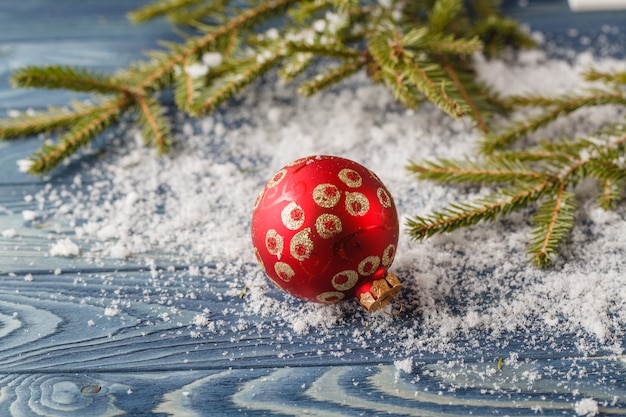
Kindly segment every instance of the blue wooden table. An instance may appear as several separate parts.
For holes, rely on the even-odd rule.
[[[49,256],[50,238],[73,237],[71,228],[60,226],[51,231],[49,225],[23,217],[24,210],[40,210],[34,195],[45,188],[71,183],[80,168],[80,161],[50,177],[36,178],[17,171],[16,161],[27,157],[42,144],[39,138],[0,143],[0,231],[14,230],[0,237],[0,416],[189,416],[252,415],[372,416],[525,415],[626,414],[626,360],[609,352],[592,357],[577,357],[574,347],[576,335],[559,341],[560,349],[548,346],[543,350],[524,351],[517,342],[533,335],[511,333],[503,346],[477,344],[460,355],[424,351],[408,359],[393,350],[394,339],[381,337],[364,345],[359,321],[342,323],[323,335],[277,326],[271,315],[250,313],[243,323],[233,313],[244,310],[246,301],[236,290],[244,286],[243,276],[258,268],[251,263],[225,266],[216,259],[203,263],[201,274],[191,274],[186,264],[163,260],[154,254],[129,259]],[[0,112],[67,104],[74,96],[65,93],[10,89],[7,81],[11,70],[30,64],[82,65],[109,73],[135,60],[141,51],[155,47],[157,39],[176,39],[164,21],[133,28],[124,15],[147,1],[67,0],[0,1]],[[531,2],[526,8],[507,1],[506,12],[545,34],[548,44],[569,48],[574,41],[567,31],[573,27],[595,38],[606,24],[622,28],[611,40],[617,55],[625,51],[626,13],[570,14],[564,1]],[[389,318],[389,326],[401,325],[411,317]],[[202,313],[208,308],[207,316],[216,328],[206,327]],[[194,295],[190,296],[189,281],[194,280]],[[98,156],[86,155],[82,161],[93,161]]]

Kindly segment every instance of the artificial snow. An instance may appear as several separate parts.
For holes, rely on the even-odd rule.
[[[520,350],[575,350],[583,355],[606,351],[622,355],[626,324],[626,301],[624,237],[626,232],[623,209],[605,213],[595,206],[595,184],[583,184],[577,192],[581,200],[574,229],[554,267],[545,271],[529,266],[525,246],[530,237],[529,210],[516,212],[496,222],[482,224],[418,242],[409,238],[405,219],[437,210],[454,201],[467,201],[486,194],[484,189],[444,185],[415,179],[404,168],[410,160],[475,157],[481,136],[469,120],[453,120],[429,103],[414,111],[403,108],[388,90],[359,74],[335,88],[310,98],[297,97],[295,84],[284,84],[270,77],[235,98],[235,103],[197,122],[176,114],[179,130],[172,151],[161,159],[141,143],[140,134],[132,129],[113,140],[105,157],[84,169],[78,182],[46,188],[35,196],[44,211],[62,205],[65,212],[45,219],[69,225],[93,258],[140,258],[159,252],[163,260],[151,263],[152,284],[158,291],[165,276],[185,276],[187,293],[163,296],[164,306],[182,298],[227,297],[241,301],[224,313],[238,329],[257,326],[256,317],[270,317],[271,329],[287,338],[294,334],[320,341],[332,339],[342,328],[352,328],[342,349],[386,347],[384,355],[393,359],[397,369],[412,372],[412,356],[427,352],[460,353],[477,350],[479,341],[495,350],[509,346],[512,337]],[[398,317],[362,313],[354,301],[328,306],[302,302],[282,293],[267,281],[256,262],[250,242],[250,219],[255,197],[274,172],[299,157],[325,153],[352,159],[370,168],[380,177],[394,197],[401,220],[401,236],[392,270],[405,285],[398,299],[404,310]],[[592,64],[602,69],[624,68],[623,63],[582,54],[570,60],[552,58],[540,51],[530,51],[492,62],[476,56],[479,77],[501,94],[555,94],[582,90],[580,72]],[[535,138],[582,134],[622,117],[617,109],[605,106],[574,113],[570,118],[538,131]],[[190,311],[193,330],[186,334],[198,338],[209,325],[216,331],[227,324]],[[208,266],[236,279],[228,282],[229,294],[215,294],[208,279]],[[78,246],[64,238],[51,247],[51,256],[78,256]],[[117,316],[120,307],[116,304],[105,308],[104,316]],[[580,410],[590,410],[589,402],[580,401]],[[573,340],[574,346],[560,346],[563,339]],[[152,319],[177,316],[160,312]],[[182,267],[167,269],[168,262]]]
[[[12,238],[16,236],[17,235],[17,231],[15,229],[11,228],[10,229],[6,229],[2,231],[2,236],[6,238]]]
[[[33,210],[23,210],[22,213],[22,218],[26,221],[31,221],[36,220],[38,216],[38,212]]]
[[[16,163],[20,172],[28,172],[31,167],[33,163],[33,161],[28,159],[21,159],[16,161]]]
[[[575,404],[575,410],[577,415],[582,416],[591,417],[597,415],[599,412],[598,404],[594,399],[590,398],[586,398],[581,400]]]
[[[64,238],[66,239],[61,239],[56,242],[50,249],[50,255],[53,256],[67,257],[78,256],[80,252],[79,248],[73,241],[68,238]]]
[[[204,64],[199,63],[195,63],[184,68],[185,71],[190,77],[195,78],[201,77],[206,75],[207,74],[209,70],[209,66]]]
[[[222,54],[217,52],[208,52],[203,54],[201,59],[203,64],[204,64],[208,67],[216,67],[222,64],[223,58]]]

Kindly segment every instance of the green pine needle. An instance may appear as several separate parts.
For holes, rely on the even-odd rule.
[[[194,59],[190,59],[183,62],[183,67],[179,69],[179,73],[175,80],[174,92],[175,98],[175,102],[178,108],[184,111],[191,112],[196,105],[202,90],[206,83],[206,76],[209,69],[203,66]]]
[[[488,154],[503,149],[510,146],[520,139],[546,126],[559,118],[570,114],[577,110],[594,106],[599,106],[613,104],[622,105],[626,105],[626,93],[619,91],[592,91],[591,94],[582,96],[562,97],[543,97],[535,96],[513,97],[509,99],[510,104],[514,106],[533,106],[546,108],[546,111],[535,117],[516,124],[505,131],[488,135],[482,144],[482,151]]]
[[[275,66],[284,58],[284,54],[282,50],[276,51],[268,51],[262,52],[262,59],[257,58],[256,56],[241,63],[238,73],[234,76],[230,75],[221,80],[216,80],[199,99],[199,104],[192,110],[192,114],[197,115],[207,112],[214,111],[217,107],[250,84]]]
[[[600,71],[594,68],[591,68],[581,75],[588,81],[599,81],[603,82],[607,84],[613,84],[622,85],[622,88],[626,83],[626,71],[620,71],[608,72]]]
[[[484,145],[485,153],[482,160],[439,160],[432,162],[413,163],[406,167],[420,178],[453,184],[464,183],[498,187],[509,184],[506,189],[499,188],[490,196],[471,203],[454,203],[440,211],[424,216],[416,216],[408,222],[410,236],[418,239],[472,225],[485,220],[490,220],[538,202],[537,212],[532,219],[534,226],[527,248],[532,264],[544,268],[554,263],[561,246],[574,226],[577,201],[573,191],[583,178],[595,178],[598,182],[598,204],[605,209],[616,207],[626,188],[626,123],[617,122],[604,127],[588,137],[545,139],[534,145],[511,148],[514,141],[579,109],[602,105],[625,106],[624,92],[615,81],[621,75],[590,72],[596,79],[607,82],[607,89],[591,91],[586,95],[555,97],[526,96],[512,98],[511,103],[516,106],[534,106],[545,109],[543,113],[524,121],[500,134],[488,135]]]
[[[163,154],[168,150],[171,143],[170,130],[169,124],[167,119],[164,115],[165,111],[156,99],[152,98],[139,98],[138,105],[140,109],[140,113],[138,119],[138,123],[142,129],[142,135],[146,144],[155,146],[159,154]]]
[[[200,3],[202,0],[161,0],[145,6],[128,14],[128,18],[134,23],[143,23],[168,14],[176,12],[183,8]]]
[[[308,97],[341,81],[359,71],[366,65],[366,62],[362,60],[357,60],[353,61],[349,61],[342,65],[336,68],[331,68],[327,70],[326,74],[319,74],[312,79],[301,84],[298,91],[301,94]]]
[[[119,115],[129,106],[129,101],[126,97],[121,99],[111,100],[104,103],[98,107],[98,111],[94,111],[89,117],[85,116],[66,133],[61,136],[57,144],[53,145],[44,145],[41,150],[31,158],[32,164],[29,169],[29,172],[35,174],[41,174],[49,171],[57,166],[64,160],[74,153],[81,147],[85,146],[100,133],[119,120]]]
[[[413,162],[406,169],[417,174],[419,178],[454,184],[462,183],[483,184],[506,183],[521,183],[543,181],[551,177],[544,173],[535,171],[518,160],[505,158],[485,161],[459,160],[450,160],[440,159],[435,162],[427,161],[420,163]]]
[[[441,233],[450,232],[460,228],[474,225],[478,223],[495,219],[517,209],[525,207],[553,189],[553,185],[549,180],[534,186],[526,188],[520,187],[512,187],[501,190],[487,197],[468,203],[453,203],[441,211],[436,211],[426,216],[416,216],[408,220],[409,235],[415,239],[420,240]]]
[[[35,66],[30,66],[21,68],[15,71],[10,81],[14,87],[23,88],[65,89],[78,92],[93,92],[105,94],[117,93],[126,91],[124,87],[113,78],[107,75],[97,74],[84,68],[76,68],[65,66],[50,65],[41,67]]]
[[[45,111],[22,114],[16,117],[0,120],[0,139],[9,139],[27,137],[42,133],[48,133],[60,130],[64,130],[79,123],[84,119],[89,119],[102,110],[99,105],[87,105],[80,103],[73,103],[70,108],[64,108],[52,107]]]
[[[530,255],[533,264],[542,268],[549,266],[553,261],[562,243],[574,226],[574,213],[576,205],[574,194],[565,190],[566,186],[565,183],[561,183],[555,195],[548,199],[540,205],[532,220],[535,226],[532,232],[531,240],[528,245],[527,250]]]
[[[436,32],[442,32],[457,19],[463,11],[463,0],[437,0],[434,4],[428,19],[432,30]]]
[[[75,127],[88,126],[109,110],[108,105],[75,105],[67,109],[55,108],[0,121],[0,138],[13,138],[55,132],[62,134],[59,144],[36,154],[33,172],[43,172],[52,168],[108,126],[109,122],[127,114],[136,120],[149,144],[156,146],[160,154],[167,149],[171,141],[167,120],[156,99],[162,90],[173,87],[176,107],[195,116],[212,110],[272,69],[279,69],[282,79],[292,80],[320,60],[336,61],[322,66],[322,71],[301,84],[300,93],[310,95],[329,87],[362,70],[374,81],[386,84],[400,101],[411,108],[428,99],[455,118],[468,113],[485,132],[489,115],[496,108],[486,89],[477,82],[469,55],[481,50],[484,41],[479,28],[485,18],[493,20],[494,34],[498,35],[498,22],[505,22],[495,8],[478,2],[467,4],[459,0],[441,0],[398,3],[360,2],[356,0],[244,0],[240,2],[225,0],[156,0],[128,15],[131,22],[140,23],[160,17],[169,19],[180,32],[183,42],[162,42],[162,50],[146,52],[147,60],[136,62],[114,74],[101,74],[85,68],[53,65],[25,67],[16,71],[11,79],[14,86],[20,88],[62,89],[108,96],[109,102],[125,103],[117,108],[115,117],[84,131]],[[220,53],[222,59],[205,74],[201,67],[207,53]]]
[[[312,53],[307,53],[298,52],[288,55],[284,60],[283,65],[278,71],[280,78],[285,81],[291,81],[307,70],[315,60],[315,55]]]
[[[295,53],[295,52],[308,53],[318,56],[323,56],[337,58],[357,58],[362,55],[358,50],[350,49],[342,45],[338,44],[325,45],[319,44],[311,44],[303,42],[288,42],[287,46],[290,52]]]

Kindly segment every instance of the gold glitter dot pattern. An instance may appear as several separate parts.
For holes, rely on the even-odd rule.
[[[342,231],[342,224],[340,218],[336,215],[325,213],[318,217],[315,224],[318,235],[325,239],[328,239],[336,235]]]
[[[357,172],[353,170],[348,168],[344,168],[339,172],[338,176],[341,181],[348,186],[352,188],[359,188],[362,184],[362,179],[361,175]]]
[[[323,303],[327,303],[330,304],[338,302],[342,300],[346,296],[343,294],[344,293],[331,291],[332,292],[326,292],[322,293],[317,296],[317,300]]]
[[[265,241],[266,247],[269,253],[276,256],[280,256],[283,250],[284,244],[283,237],[277,233],[275,229],[269,229],[266,234]]]
[[[281,169],[281,170],[274,174],[270,180],[268,181],[267,186],[269,188],[273,187],[280,183],[286,176],[287,174],[287,170],[285,169]]]
[[[382,262],[383,266],[387,267],[391,265],[394,259],[395,253],[395,245],[391,244],[383,251]]]
[[[391,207],[391,203],[392,201],[388,193],[382,188],[378,188],[377,191],[377,196],[379,201],[384,208],[388,208]]]
[[[352,270],[345,270],[334,275],[332,279],[332,284],[334,288],[340,291],[345,291],[350,289],[354,287],[358,280],[358,275],[356,271]]]
[[[294,235],[290,242],[290,252],[291,256],[299,261],[302,261],[310,257],[311,253],[313,249],[313,242],[310,237],[311,229],[307,228],[299,232]]]
[[[380,264],[380,258],[376,256],[368,256],[359,263],[358,267],[358,271],[360,275],[367,276],[372,275],[377,269]]]
[[[335,206],[339,201],[341,196],[340,192],[336,186],[332,184],[319,184],[314,188],[313,193],[313,198],[317,205],[324,208],[331,208]]]
[[[291,266],[286,263],[282,262],[276,262],[274,266],[274,269],[276,273],[279,278],[286,282],[288,282],[294,277],[295,273]]]
[[[357,192],[347,192],[346,195],[345,205],[346,209],[351,215],[356,216],[361,216],[365,215],[368,211],[370,207],[369,201],[365,195],[361,193]]]
[[[305,214],[303,209],[299,205],[294,202],[290,202],[281,212],[281,219],[284,225],[290,230],[296,230],[300,228],[303,224],[305,220]]]

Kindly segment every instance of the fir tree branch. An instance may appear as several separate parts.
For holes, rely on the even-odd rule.
[[[429,53],[439,55],[447,55],[451,54],[456,55],[470,55],[482,50],[482,43],[478,37],[474,37],[470,39],[455,39],[450,36],[438,39],[434,38],[425,41],[419,46]]]
[[[222,53],[223,57],[227,58],[231,56],[234,50],[237,43],[239,32],[236,28],[229,34],[228,41]]]
[[[41,133],[48,133],[53,131],[66,129],[69,126],[75,125],[79,123],[84,119],[93,117],[93,115],[101,112],[101,105],[86,105],[79,103],[74,103],[71,109],[59,108],[50,108],[46,111],[36,112],[32,114],[24,114],[14,118],[0,120],[0,139],[8,139],[26,137]]]
[[[558,187],[555,197],[546,201],[540,205],[539,209],[533,218],[533,223],[535,223],[535,227],[532,232],[532,238],[526,250],[531,254],[532,263],[537,266],[544,268],[551,263],[561,243],[574,226],[574,217],[575,203],[574,194],[566,191],[566,182],[561,182]]]
[[[256,23],[260,22],[266,16],[276,13],[291,4],[298,2],[298,0],[270,0],[254,8],[248,9],[232,19],[203,36],[188,41],[186,45],[178,51],[167,56],[165,60],[155,62],[150,73],[140,75],[141,82],[136,87],[141,90],[145,90],[155,83],[167,82],[176,66],[182,65],[186,58],[192,56],[198,56],[219,39],[227,35],[236,30],[240,31],[251,27]]]
[[[426,97],[428,99],[439,106],[443,110],[450,115],[454,117],[459,117],[465,114],[460,104],[454,100],[450,98],[445,89],[445,84],[437,85],[434,82],[427,73],[428,67],[423,67],[419,65],[412,59],[406,58],[404,63],[409,70],[408,73],[408,79],[411,80]]]
[[[134,23],[144,23],[148,21],[177,11],[182,8],[199,3],[202,0],[163,0],[150,4],[132,12],[128,13],[128,18]]]
[[[557,97],[550,97],[530,95],[528,96],[512,96],[507,99],[509,105],[517,107],[529,106],[562,109],[563,115],[566,115],[582,107],[607,105],[609,104],[626,105],[626,93],[619,91],[596,90],[587,95]]]
[[[487,56],[492,57],[496,56],[506,45],[515,45],[518,47],[532,47],[536,46],[535,42],[525,33],[521,31],[517,23],[511,19],[501,18],[494,18],[494,15],[480,21],[476,25],[476,33],[480,38],[485,46],[483,51]]]
[[[460,0],[437,0],[434,4],[431,12],[428,18],[431,29],[436,33],[441,33],[460,15],[463,10],[463,2]]]
[[[66,66],[57,66],[53,65],[40,67],[36,66],[23,67],[15,71],[10,81],[14,87],[31,88],[60,89],[65,89],[80,92],[94,92],[106,94],[117,93],[128,93],[128,90],[112,77],[105,75],[93,73],[84,68],[74,68]]]
[[[497,15],[496,9],[494,7],[492,0],[471,0],[471,4],[475,12],[479,17],[480,19],[485,20],[492,18]]]
[[[136,62],[114,75],[98,74],[83,68],[56,66],[29,67],[16,71],[13,80],[14,86],[69,90],[111,95],[116,98],[95,106],[77,106],[69,110],[55,109],[0,122],[0,139],[58,130],[67,132],[56,147],[47,147],[36,158],[55,161],[56,155],[70,156],[65,150],[75,150],[92,138],[92,133],[105,128],[124,113],[133,112],[148,142],[164,152],[171,140],[167,120],[155,97],[160,90],[173,86],[176,107],[195,116],[212,109],[268,71],[285,62],[280,74],[285,78],[294,78],[318,58],[341,59],[341,65],[302,84],[301,93],[313,94],[363,69],[376,82],[385,82],[397,98],[412,108],[425,98],[455,117],[469,112],[484,129],[484,118],[481,113],[490,108],[489,99],[478,97],[487,92],[476,83],[467,55],[479,49],[478,30],[469,23],[474,18],[461,0],[434,0],[400,3],[360,2],[356,0],[245,0],[238,2],[223,0],[157,0],[128,16],[135,22],[143,22],[163,15],[176,24],[186,25],[189,32],[179,31],[184,40],[180,43],[162,43],[164,50],[147,52],[148,60]],[[200,63],[207,53],[221,53],[220,63],[212,64],[208,74],[204,74]],[[110,109],[108,102],[124,102],[115,118],[97,119]],[[254,29],[269,22],[272,32],[264,36]],[[43,170],[55,166],[57,162],[35,165]],[[503,19],[493,10],[488,18],[498,21]]]
[[[289,42],[287,46],[290,52],[310,53],[319,56],[324,56],[336,58],[358,58],[362,56],[362,52],[347,48],[342,45],[330,44],[332,45],[310,44],[303,42]]]
[[[384,80],[393,93],[395,98],[404,104],[407,108],[416,108],[418,102],[416,98],[417,89],[415,90],[402,73],[392,68],[377,69],[377,75],[374,77],[379,77]]]
[[[582,74],[583,78],[587,81],[600,81],[606,84],[617,84],[626,85],[626,71],[603,72],[593,68],[591,68]]]
[[[452,67],[447,61],[443,60],[442,64],[443,68],[446,72],[457,89],[461,94],[465,102],[469,108],[471,114],[477,122],[479,129],[485,133],[487,133],[489,129],[487,124],[483,116],[476,103],[469,94],[467,90],[464,85],[460,81],[455,70]]]
[[[366,60],[355,60],[353,61],[349,61],[337,68],[332,68],[327,70],[326,74],[320,74],[308,81],[301,84],[298,92],[305,96],[310,96],[332,85],[337,83],[361,70],[366,64]]]
[[[79,148],[86,145],[99,133],[118,120],[119,115],[132,103],[128,96],[122,96],[119,98],[102,103],[100,107],[100,111],[82,119],[77,125],[61,137],[58,144],[52,146],[44,145],[40,151],[32,158],[33,162],[28,171],[33,174],[41,174],[49,171],[55,167]]]
[[[425,217],[416,216],[407,221],[410,236],[418,241],[438,233],[450,232],[459,228],[474,225],[480,222],[496,219],[498,216],[505,215],[514,210],[524,207],[550,192],[554,185],[554,180],[546,180],[530,188],[524,188],[514,187],[502,190],[489,196],[470,203],[454,203],[441,211],[437,211]]]
[[[562,242],[573,227],[575,206],[574,194],[565,190],[569,187],[575,187],[581,178],[591,176],[600,179],[602,188],[599,198],[600,205],[609,207],[621,198],[621,192],[626,184],[626,170],[622,164],[613,161],[623,160],[623,154],[626,149],[626,130],[617,126],[607,131],[612,134],[621,133],[619,137],[609,136],[606,141],[580,139],[556,144],[546,143],[536,151],[512,151],[492,154],[484,164],[471,161],[458,161],[440,160],[435,163],[414,164],[407,167],[421,178],[454,183],[462,182],[484,184],[510,182],[512,186],[495,192],[489,196],[470,203],[454,203],[441,211],[437,211],[427,216],[416,216],[408,221],[409,233],[414,239],[423,239],[438,233],[447,232],[495,218],[526,206],[545,196],[547,200],[542,203],[533,219],[535,226],[528,248],[533,264],[544,268],[552,262]],[[540,171],[531,168],[528,164],[536,164]]]
[[[535,105],[550,108],[547,112],[518,125],[501,133],[488,135],[481,145],[482,151],[488,154],[504,148],[512,144],[523,137],[547,125],[560,117],[570,114],[579,109],[585,107],[597,106],[611,104],[617,104],[626,105],[626,95],[622,92],[595,92],[589,95],[561,99],[557,98],[533,97],[514,97],[509,100],[514,104],[519,105],[530,106]]]
[[[193,86],[193,79],[192,75],[188,69],[189,67],[189,60],[187,57],[183,62],[183,75],[178,79],[182,79],[184,87],[180,90],[184,90],[184,98],[178,100],[179,108],[185,109],[190,107],[194,100],[194,91],[198,91]],[[199,76],[195,78],[200,78]]]
[[[216,87],[211,88],[205,95],[199,99],[200,104],[193,109],[192,114],[197,115],[203,112],[210,112],[216,109],[222,103],[254,81],[260,76],[268,71],[284,58],[284,50],[271,52],[260,60],[255,56],[249,61],[241,66],[247,69],[233,77],[230,77]]]
[[[136,97],[136,99],[141,111],[139,119],[139,123],[142,127],[142,135],[146,144],[152,144],[156,147],[158,154],[164,154],[168,149],[171,143],[170,133],[170,129],[166,119],[163,116],[164,111],[155,98]]]
[[[428,161],[420,163],[412,162],[406,169],[418,175],[420,179],[426,179],[446,183],[470,183],[477,184],[500,183],[513,183],[533,181],[544,181],[552,177],[544,173],[532,171],[526,166],[518,161],[505,159],[479,162],[467,160],[448,160],[440,159],[435,162]]]
[[[210,4],[202,5],[192,8],[184,8],[180,7],[175,9],[167,14],[169,20],[176,24],[197,27],[199,22],[205,20],[211,16],[221,13],[230,0],[213,0]]]
[[[175,80],[174,97],[178,108],[185,111],[190,112],[193,108],[200,95],[200,91],[205,85],[206,74],[209,68],[200,64],[194,59],[184,59],[183,66]]]
[[[604,179],[601,183],[601,192],[598,198],[598,204],[602,209],[608,210],[614,208],[617,204],[622,198],[621,191],[624,187],[624,185],[622,182],[621,186],[609,179]]]
[[[292,80],[305,71],[314,61],[315,55],[311,53],[295,53],[286,57],[282,67],[279,70],[279,74],[282,79],[286,81]]]

